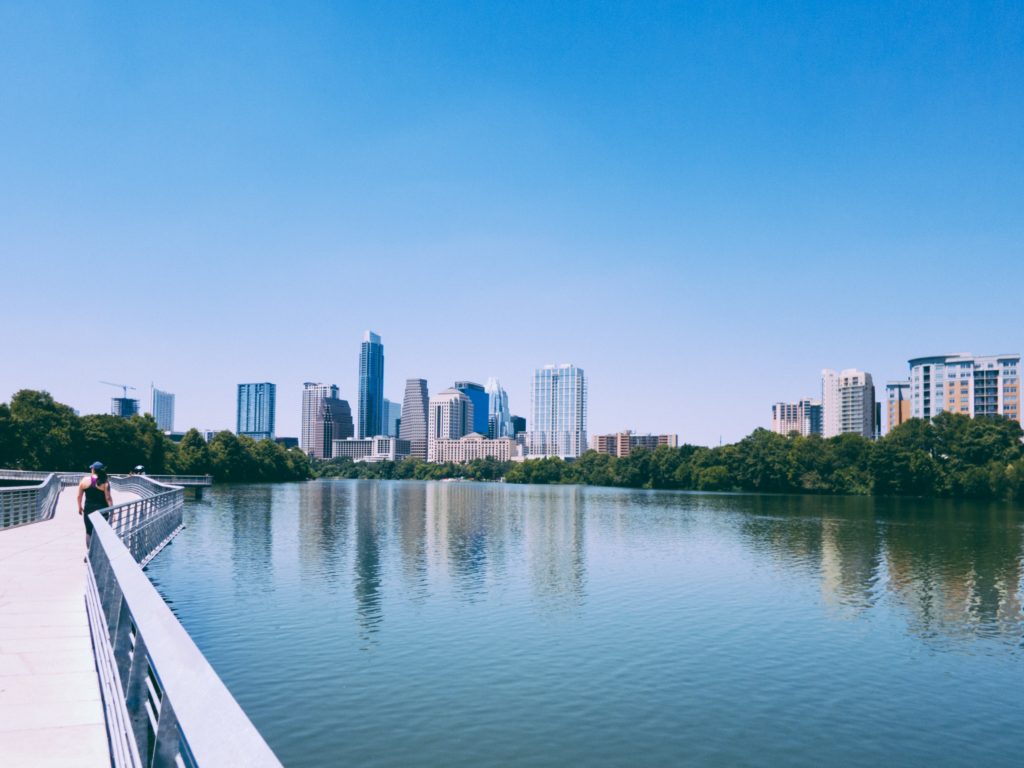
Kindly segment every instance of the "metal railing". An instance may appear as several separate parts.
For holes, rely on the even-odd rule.
[[[63,482],[57,473],[27,473],[33,477],[10,477],[0,474],[0,479],[14,479],[27,482],[24,486],[0,488],[0,528],[8,528],[38,522],[52,518]]]
[[[120,477],[112,477],[110,483],[115,490],[136,494],[138,498],[92,513],[90,519],[95,524],[95,516],[101,516],[127,548],[140,566],[145,566],[183,527],[184,490],[180,487],[162,484],[149,477],[131,475]]]
[[[210,475],[147,475],[144,476],[161,483],[172,485],[206,487],[213,485],[213,477]]]
[[[87,603],[110,739],[113,766],[120,768],[204,768],[208,766],[281,766],[279,761],[142,571],[134,555],[99,513],[93,513],[94,532],[89,551]]]

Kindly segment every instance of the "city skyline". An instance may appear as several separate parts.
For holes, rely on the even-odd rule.
[[[111,391],[95,382],[158,383],[174,395],[176,428],[231,429],[237,383],[268,380],[278,386],[278,434],[298,436],[303,381],[334,382],[351,405],[358,403],[356,342],[367,327],[388,341],[384,396],[399,403],[406,378],[425,378],[436,392],[459,380],[503,382],[513,414],[529,412],[530,372],[549,361],[578,360],[589,376],[589,431],[676,432],[688,444],[732,442],[769,422],[765,403],[809,395],[805,381],[832,360],[872,374],[876,383],[905,378],[907,359],[959,350],[1020,350],[1018,297],[993,297],[991,278],[1011,287],[1024,281],[1024,45],[1024,18],[1010,7],[949,6],[804,6],[784,12],[767,5],[521,4],[507,17],[486,6],[247,8],[180,3],[160,10],[86,2],[62,8],[33,3],[5,9],[0,31],[0,144],[4,148],[0,251],[8,268],[3,317],[12,328],[0,374],[0,401],[22,388],[43,389],[83,413],[108,413]],[[336,305],[340,286],[345,290],[343,319],[295,323],[296,311]],[[480,313],[467,288],[487,267],[488,302]],[[938,323],[943,304],[987,307]],[[758,371],[757,398],[737,369]],[[628,297],[645,311],[608,313]],[[765,339],[790,340],[785,357]],[[147,344],[130,344],[142,328]]]

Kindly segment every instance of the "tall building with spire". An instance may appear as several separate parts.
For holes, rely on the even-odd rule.
[[[427,381],[423,379],[407,379],[402,407],[399,439],[410,441],[410,456],[423,460],[427,459],[428,409],[429,396]]]
[[[368,330],[364,334],[360,354],[359,371],[357,437],[361,439],[383,434],[384,418],[383,408],[384,362],[383,344],[379,335]]]
[[[530,427],[525,436],[525,444],[530,456],[558,456],[564,458],[575,458],[587,450],[587,385],[583,369],[570,364],[548,365],[535,370],[531,385],[531,408]]]
[[[508,402],[508,397],[499,380],[493,377],[488,379],[484,389],[489,399],[489,406],[487,436],[492,439],[508,437],[514,437],[514,434]]]

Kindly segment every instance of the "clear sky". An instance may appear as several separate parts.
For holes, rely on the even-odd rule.
[[[278,435],[298,435],[302,381],[336,382],[355,408],[359,343],[366,328],[384,337],[386,396],[401,401],[406,377],[425,377],[433,393],[460,379],[501,378],[514,413],[528,415],[530,372],[545,363],[575,362],[590,378],[589,431],[677,432],[688,443],[731,442],[770,421],[770,403],[818,393],[821,367],[867,369],[878,383],[904,375],[909,357],[955,351],[1023,352],[1021,286],[1024,279],[1024,7],[1019,3],[561,3],[509,2],[0,3],[0,318],[4,322],[0,401],[22,388],[42,388],[84,413],[106,411],[115,391],[98,380],[132,383],[148,410],[150,382],[177,395],[176,427],[233,428],[236,383],[269,380],[278,385]]]

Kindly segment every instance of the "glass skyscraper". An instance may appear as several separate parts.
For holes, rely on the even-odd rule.
[[[473,422],[469,430],[483,435],[488,435],[489,403],[489,396],[484,387],[477,383],[466,381],[456,381],[453,388],[467,396],[473,404]]]
[[[514,433],[510,413],[507,394],[501,386],[500,381],[493,377],[488,379],[485,389],[489,398],[489,407],[487,436],[493,439],[505,437],[514,437]]]
[[[152,396],[152,414],[157,424],[157,427],[162,431],[173,431],[175,394],[162,391],[153,387],[151,392]]]
[[[368,330],[365,334],[361,347],[359,370],[359,387],[358,420],[357,437],[362,439],[383,434],[384,418],[383,408],[384,358],[383,347],[380,336]]]
[[[587,389],[584,370],[570,364],[556,365],[547,365],[535,371],[531,384],[531,408],[530,429],[526,434],[525,443],[530,456],[557,456],[565,458],[575,458],[587,450]]]
[[[275,435],[276,393],[276,385],[268,382],[238,384],[237,399],[236,433],[256,439],[273,439]]]

